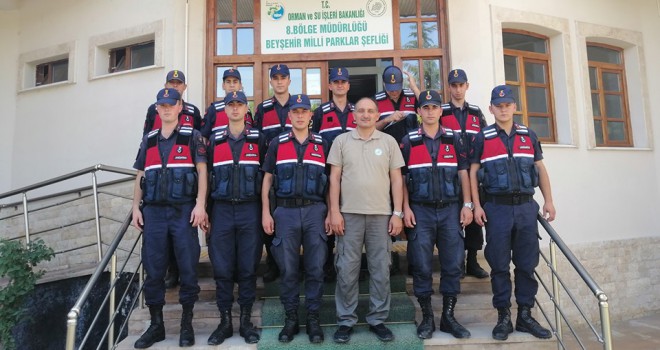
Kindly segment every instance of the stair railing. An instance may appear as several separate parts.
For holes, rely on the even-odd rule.
[[[558,340],[558,349],[567,349],[566,340],[563,333],[562,323],[566,324],[574,339],[583,350],[587,348],[566,315],[566,311],[561,305],[561,291],[565,292],[570,301],[569,305],[573,305],[586,323],[598,342],[602,344],[604,350],[612,350],[611,327],[609,313],[609,304],[607,296],[550,224],[539,213],[538,221],[550,237],[549,248],[549,256],[541,252],[541,256],[550,270],[552,286],[548,287],[539,274],[535,272],[538,280],[552,301],[554,310],[554,319],[552,323],[549,315],[537,301],[541,313],[551,327]],[[596,326],[591,321],[566,282],[559,275],[558,268],[557,249],[559,251],[593,294],[598,305],[599,311],[601,334],[596,330]]]

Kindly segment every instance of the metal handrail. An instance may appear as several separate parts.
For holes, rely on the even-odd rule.
[[[565,348],[561,324],[562,320],[567,321],[564,313],[561,309],[559,287],[560,286],[566,291],[569,297],[596,336],[599,342],[603,343],[603,349],[608,350],[612,350],[611,328],[609,314],[609,308],[608,297],[582,264],[575,256],[551,225],[545,220],[541,214],[538,214],[537,219],[550,237],[550,257],[549,261],[542,253],[541,255],[545,260],[550,269],[552,276],[552,292],[543,282],[543,287],[550,296],[555,310],[555,324],[554,331],[559,341],[558,346]],[[561,252],[569,263],[595,296],[598,302],[601,326],[602,337],[596,332],[594,327],[588,319],[573,295],[566,287],[565,283],[558,276],[557,268],[556,247]],[[584,350],[584,346],[571,325],[567,323],[571,332]],[[544,316],[549,324],[550,322],[544,311]]]

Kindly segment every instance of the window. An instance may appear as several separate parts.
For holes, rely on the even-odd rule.
[[[116,48],[109,50],[110,59],[108,72],[111,73],[149,66],[154,65],[154,51],[155,41],[149,41],[132,45]]]
[[[623,60],[622,49],[604,44],[587,43],[587,52],[594,127],[597,146],[632,146],[629,110],[626,89],[624,64]]]
[[[52,61],[36,65],[36,69],[35,86],[39,86],[59,82],[67,81],[68,79],[69,59],[64,59],[62,60]]]
[[[235,55],[249,55],[254,54],[254,2],[250,0],[216,0],[216,55],[220,56]]]
[[[505,74],[506,84],[510,86],[516,96],[517,110],[514,115],[514,121],[526,125],[535,131],[541,141],[556,142],[556,131],[553,104],[552,88],[550,80],[550,71],[551,63],[547,37],[524,31],[515,30],[506,30],[502,32],[503,38]]]
[[[437,11],[437,2],[434,0],[399,0],[399,11],[400,21],[399,25],[400,33],[400,45],[401,49],[439,48],[438,18]]]
[[[252,66],[239,66],[239,67],[234,68],[238,70],[241,75],[241,84],[244,92],[248,100],[248,104],[253,112],[253,114],[255,110],[254,93],[254,70]],[[222,77],[225,70],[235,67],[225,66],[216,66],[216,86],[215,101],[221,100],[226,96],[225,92],[223,89],[223,81]]]

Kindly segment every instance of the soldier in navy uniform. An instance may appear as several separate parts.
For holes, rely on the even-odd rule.
[[[180,126],[188,126],[193,128],[199,130],[202,124],[202,118],[199,109],[193,104],[183,101],[183,107],[179,115],[179,122]],[[166,76],[165,88],[175,89],[182,97],[187,87],[186,82],[186,78],[183,72],[179,70],[171,70]],[[154,130],[160,129],[163,124],[157,110],[155,103],[149,106],[145,119],[143,130],[143,136]],[[179,282],[179,273],[173,249],[170,253],[171,260],[165,279],[166,288],[174,288]]]
[[[434,90],[426,90],[421,93],[418,100],[420,105],[418,111],[422,118],[422,126],[417,130],[411,131],[402,141],[403,146],[402,151],[407,167],[404,171],[406,178],[404,182],[404,224],[408,229],[408,257],[412,260],[413,290],[422,310],[423,319],[419,324],[417,330],[418,337],[424,339],[431,338],[435,327],[431,296],[433,292],[432,263],[434,246],[437,247],[441,268],[440,291],[443,296],[443,308],[440,320],[440,330],[451,334],[457,338],[470,338],[470,332],[457,322],[454,316],[454,311],[460,289],[461,266],[463,262],[463,248],[462,229],[472,221],[470,188],[467,170],[469,166],[466,153],[459,135],[450,129],[440,126],[439,122],[442,111],[440,94]]]
[[[156,108],[162,122],[162,127],[144,136],[134,166],[138,171],[134,188],[132,224],[143,232],[142,258],[147,275],[144,284],[144,294],[151,316],[151,323],[148,329],[135,343],[135,348],[148,348],[156,342],[166,339],[162,310],[165,303],[165,288],[164,279],[168,264],[170,247],[173,247],[181,277],[181,286],[179,290],[179,301],[183,308],[179,346],[192,346],[195,342],[192,320],[194,303],[198,300],[199,289],[196,270],[200,255],[197,226],[206,231],[208,224],[206,209],[207,179],[206,142],[198,131],[178,122],[183,105],[179,92],[171,87],[158,91]]]
[[[348,101],[347,95],[350,88],[349,73],[345,67],[330,68],[329,81],[329,89],[332,93],[332,100],[321,105],[314,112],[312,126],[312,131],[320,134],[328,143],[331,147],[332,142],[338,135],[355,129],[357,124],[353,116],[354,105]],[[328,256],[324,268],[326,282],[333,282],[336,278],[336,271],[334,265],[333,253],[335,245],[335,238],[332,234],[328,239]]]
[[[491,268],[491,281],[493,293],[493,306],[498,310],[498,319],[491,336],[497,340],[506,340],[513,331],[510,312],[512,287],[510,273],[510,262],[514,264],[515,297],[518,308],[515,330],[527,332],[538,338],[551,338],[552,333],[540,325],[532,316],[531,310],[534,305],[538,286],[534,271],[539,262],[539,247],[537,217],[540,208],[533,197],[535,187],[539,187],[544,199],[542,214],[549,221],[554,220],[556,213],[553,201],[548,173],[544,165],[541,146],[535,133],[523,125],[514,122],[513,115],[516,110],[516,105],[511,88],[502,84],[492,90],[489,110],[495,117],[496,123],[482,129],[473,142],[470,158],[470,179],[475,221],[486,229],[486,241],[485,256]],[[478,183],[482,183],[485,198],[480,198]]]
[[[229,119],[225,110],[225,104],[224,100],[220,100],[211,103],[207,109],[202,123],[201,132],[204,137],[210,138],[211,134],[223,128],[226,128],[229,123]],[[223,71],[223,82],[222,87],[226,96],[233,92],[242,91],[241,73],[236,69],[231,68]],[[244,122],[248,127],[252,127],[252,114],[248,106],[247,111],[244,117]]]
[[[323,266],[327,256],[327,235],[331,235],[325,200],[328,181],[326,167],[328,144],[320,135],[309,131],[309,125],[312,117],[311,104],[308,96],[300,94],[291,96],[289,116],[292,123],[292,130],[281,134],[271,141],[263,167],[264,175],[262,194],[262,220],[265,233],[274,236],[271,251],[281,270],[280,296],[286,315],[285,324],[278,337],[280,342],[290,342],[299,331],[298,316],[300,281],[299,276],[300,248],[302,245],[305,271],[305,304],[307,311],[306,329],[310,343],[321,343],[325,339],[320,325],[319,314],[323,291]],[[269,208],[270,200],[268,194],[270,187],[274,185],[277,207],[271,217]]]
[[[212,200],[211,229],[208,248],[216,283],[216,299],[221,321],[217,328],[208,339],[208,345],[218,345],[233,335],[232,317],[233,291],[235,275],[238,286],[238,303],[240,307],[240,325],[239,332],[248,344],[258,343],[260,335],[250,320],[252,308],[256,297],[256,272],[262,253],[261,201],[260,196],[262,177],[260,167],[263,161],[266,149],[265,140],[258,130],[247,127],[244,118],[247,112],[247,98],[241,90],[227,93],[224,99],[223,108],[228,119],[227,127],[216,130],[209,141],[209,165],[211,169],[211,185],[210,196]]]
[[[460,136],[463,143],[467,150],[470,149],[472,140],[480,130],[486,127],[486,121],[482,112],[479,107],[473,104],[469,104],[465,99],[465,94],[469,87],[469,83],[465,71],[461,69],[452,69],[448,75],[448,83],[451,99],[449,103],[442,105],[442,114],[440,122],[443,127],[451,129]],[[490,275],[479,264],[477,260],[477,251],[481,250],[483,246],[483,235],[481,227],[474,222],[465,227],[465,234],[464,243],[466,251],[467,260],[463,267],[463,273],[469,275],[482,279]]]
[[[403,89],[403,74],[400,68],[393,66],[387,66],[382,75],[384,90],[377,93],[375,98],[380,115],[378,122],[376,124],[376,129],[392,136],[400,145],[403,138],[410,130],[414,130],[418,128],[418,120],[416,112],[417,106],[417,99],[414,91],[410,89]],[[395,274],[399,272],[399,257],[398,253],[393,251],[391,255],[392,259],[391,273]],[[415,86],[414,81],[408,73],[409,81]],[[395,241],[396,237],[391,239]]]
[[[291,83],[288,65],[280,64],[270,67],[270,84],[274,92],[274,96],[260,103],[257,107],[253,122],[254,127],[264,134],[267,145],[282,132],[287,131],[291,129],[291,122],[288,115],[289,109],[289,101],[290,95],[288,90]],[[269,235],[264,235],[264,244],[266,248],[267,256],[266,260],[267,270],[263,276],[263,282],[271,282],[278,278],[280,274],[280,270],[272,255],[270,250],[272,243],[273,236]]]

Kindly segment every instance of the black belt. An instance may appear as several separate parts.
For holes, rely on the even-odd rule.
[[[301,198],[285,198],[283,199],[277,199],[277,206],[288,208],[292,208],[301,207],[309,205],[320,202],[318,201]]]
[[[445,208],[453,204],[459,203],[456,201],[440,201],[438,202],[412,202],[412,204],[438,209]]]
[[[506,205],[516,205],[526,203],[533,201],[533,196],[526,194],[515,194],[511,195],[496,195],[498,196],[490,195],[486,195],[486,202],[489,202],[497,204]]]
[[[259,200],[257,199],[248,200],[242,199],[233,199],[229,200],[217,200],[215,201],[221,203],[226,204],[230,204],[234,205],[238,204],[249,203],[257,202]]]

